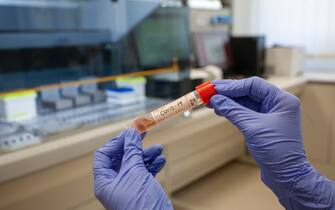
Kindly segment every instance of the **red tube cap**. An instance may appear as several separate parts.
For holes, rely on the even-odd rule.
[[[208,81],[196,87],[196,91],[197,91],[201,99],[204,103],[204,104],[208,104],[212,96],[217,94],[216,90],[215,90],[214,86],[211,81]]]

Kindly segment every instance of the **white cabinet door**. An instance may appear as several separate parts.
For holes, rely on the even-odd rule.
[[[334,108],[332,120],[331,136],[331,138],[332,151],[331,154],[331,163],[334,164],[335,164],[335,97],[332,99],[334,100],[333,105],[334,103]],[[334,91],[335,93],[335,90]],[[335,171],[335,168],[334,169]]]
[[[331,158],[331,132],[332,128],[331,125],[334,111],[335,99],[335,85],[329,84],[322,84],[312,83],[307,85],[301,97],[302,107],[302,127],[305,147],[308,158],[314,161],[318,161],[324,163],[329,163]]]

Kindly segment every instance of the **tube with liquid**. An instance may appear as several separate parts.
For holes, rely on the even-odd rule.
[[[208,103],[211,97],[216,94],[216,91],[213,84],[209,81],[196,87],[196,90],[185,95],[175,100],[168,104],[157,109],[138,118],[133,121],[132,126],[134,128],[140,133],[143,133],[149,130],[159,123],[179,114],[189,110],[193,109],[198,106]]]

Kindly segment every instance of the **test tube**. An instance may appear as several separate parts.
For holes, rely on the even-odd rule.
[[[196,87],[196,90],[193,91],[175,100],[170,103],[159,108],[136,119],[133,121],[132,126],[134,128],[140,133],[144,133],[152,128],[156,125],[172,117],[189,110],[194,109],[194,108],[204,104],[208,104],[211,97],[217,93],[213,85],[210,80]]]

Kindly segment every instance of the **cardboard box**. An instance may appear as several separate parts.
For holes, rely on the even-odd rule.
[[[268,73],[273,75],[280,76],[290,76],[294,77],[295,76],[301,75],[303,74],[304,64],[304,49],[298,47],[294,48],[286,47],[274,47],[276,48],[271,48],[267,49],[266,56],[266,64]]]

